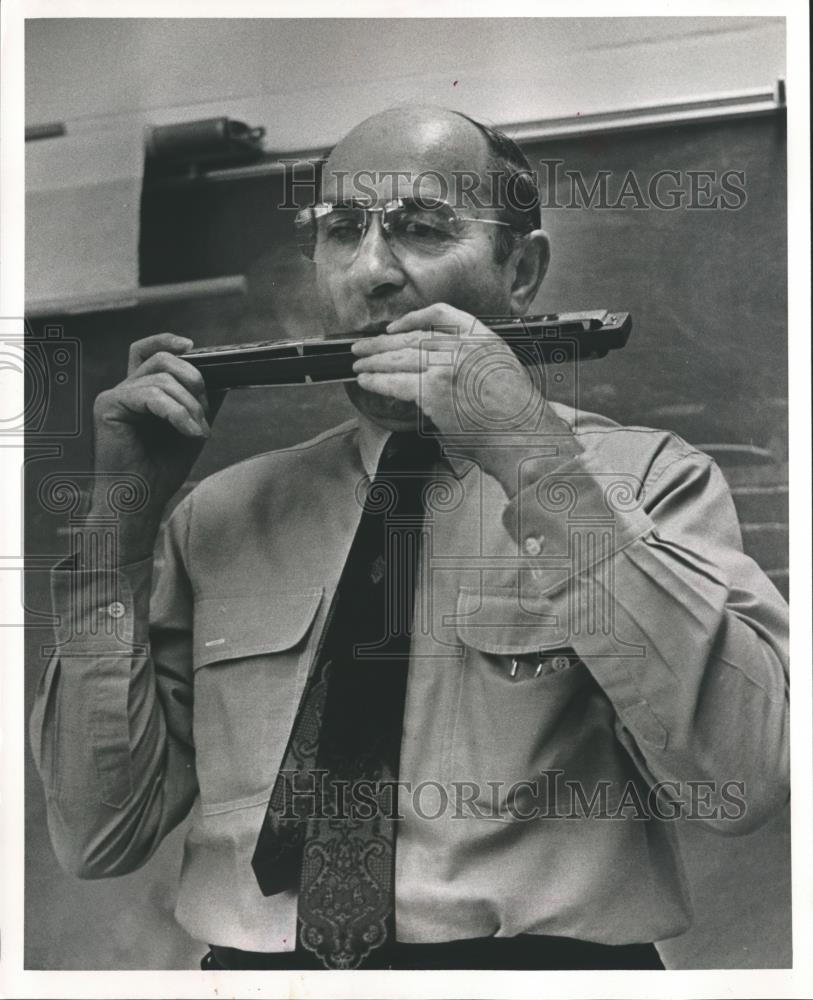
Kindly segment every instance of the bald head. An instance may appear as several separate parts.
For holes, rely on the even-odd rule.
[[[487,141],[475,125],[457,113],[441,108],[420,106],[389,109],[371,116],[352,129],[333,149],[325,165],[323,182],[327,199],[344,177],[352,178],[358,173],[361,186],[370,181],[370,176],[391,175],[391,184],[399,187],[402,194],[404,184],[411,185],[422,173],[433,172],[445,176],[450,183],[453,177],[475,172],[484,178],[489,165],[490,153]],[[394,190],[389,197],[400,196]]]

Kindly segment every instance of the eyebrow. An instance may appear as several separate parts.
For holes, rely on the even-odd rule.
[[[332,201],[328,199],[324,199],[320,204],[329,206],[334,209],[342,209],[365,208],[370,207],[362,199],[344,199],[340,201]]]
[[[327,205],[337,209],[350,209],[354,208],[367,209],[379,209],[394,202],[399,202],[406,206],[413,205],[420,207],[429,207],[447,205],[454,208],[452,204],[442,198],[427,194],[415,196],[408,195],[391,198],[374,203],[362,198],[352,198],[335,201],[324,199],[318,204]]]

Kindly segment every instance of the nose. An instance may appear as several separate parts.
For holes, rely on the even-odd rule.
[[[370,213],[368,225],[360,240],[356,254],[351,265],[352,276],[364,294],[370,296],[387,294],[387,292],[402,288],[407,280],[399,260],[393,252],[381,223],[380,213]]]

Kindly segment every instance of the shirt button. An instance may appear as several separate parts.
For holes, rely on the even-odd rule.
[[[111,618],[118,619],[124,616],[126,611],[125,606],[120,602],[116,601],[109,604],[105,610],[106,612]]]
[[[568,657],[560,655],[553,657],[551,664],[553,671],[562,671],[570,666],[570,661]]]
[[[544,540],[543,535],[538,538],[530,536],[525,539],[523,547],[526,554],[530,556],[538,556],[542,551]]]

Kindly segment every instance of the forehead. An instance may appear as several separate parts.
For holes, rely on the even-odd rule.
[[[471,123],[448,113],[404,112],[379,115],[362,123],[335,147],[325,164],[322,177],[323,198],[330,200],[358,197],[385,200],[418,191],[422,194],[446,197],[451,201],[466,201],[465,191],[475,189],[485,182],[488,165],[488,149],[485,139]],[[462,199],[455,196],[462,191]]]

